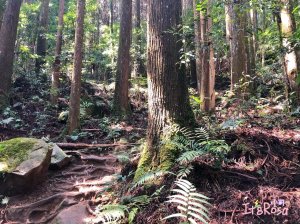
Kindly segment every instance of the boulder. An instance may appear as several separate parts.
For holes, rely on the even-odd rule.
[[[4,142],[0,142],[0,194],[8,195],[12,195],[23,192],[32,188],[38,184],[43,180],[46,175],[51,161],[52,147],[48,144],[42,140],[35,139],[31,138],[16,138]]]
[[[52,224],[81,224],[86,222],[84,221],[89,215],[89,214],[86,207],[87,207],[87,203],[85,202],[80,202],[79,204],[75,205],[61,211],[54,219],[51,223]]]
[[[53,169],[59,169],[65,166],[70,162],[71,158],[71,156],[69,156],[59,147],[55,144],[53,144],[53,149],[52,153],[51,160],[50,168]]]

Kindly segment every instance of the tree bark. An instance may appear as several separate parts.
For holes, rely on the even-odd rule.
[[[299,101],[300,97],[300,90],[296,80],[299,70],[299,65],[297,59],[297,55],[295,47],[291,41],[289,41],[296,29],[292,12],[293,9],[291,0],[281,0],[282,5],[280,13],[281,22],[281,26],[282,44],[285,49],[284,63],[285,71],[287,76],[288,86],[290,90],[291,91],[295,91],[297,96],[297,100]]]
[[[73,71],[71,83],[71,89],[70,100],[69,113],[68,130],[69,134],[71,133],[80,126],[80,105],[81,85],[81,81],[83,53],[84,26],[85,6],[85,0],[77,0],[77,16],[75,36],[75,41],[74,60]]]
[[[0,30],[1,28],[1,27],[3,19],[4,9],[5,11],[6,0],[0,0]]]
[[[60,61],[61,56],[62,44],[63,31],[64,23],[63,19],[64,13],[64,6],[65,2],[64,0],[60,0],[59,3],[58,23],[58,25],[56,37],[55,59],[53,66],[52,80],[51,93],[51,103],[56,106],[59,95],[59,87],[60,83],[59,79],[60,75],[61,59]]]
[[[135,0],[135,8],[134,6],[135,12],[135,33],[136,31],[135,45],[136,47],[135,52],[136,53],[135,58],[133,76],[136,77],[140,75],[145,75],[145,70],[143,62],[141,58],[142,52],[142,39],[141,20],[141,0]]]
[[[200,18],[200,14],[196,9],[197,4],[197,0],[193,0],[194,21],[194,26],[195,38],[194,43],[195,41],[195,54],[196,66],[197,86],[199,94],[201,91],[201,81],[200,83],[201,77],[201,61],[202,57],[201,52],[201,42],[200,44],[201,39],[201,35]]]
[[[201,110],[207,112],[214,110],[215,104],[215,92],[214,88],[215,84],[215,75],[214,52],[212,40],[210,35],[213,24],[212,25],[212,20],[210,16],[212,1],[210,0],[207,3],[206,10],[200,12],[200,16],[201,38],[201,49],[202,53],[201,66],[201,84],[200,82],[201,87],[200,98],[202,102],[201,106]]]
[[[148,102],[149,108],[147,138],[147,143],[142,153],[138,168],[135,175],[136,180],[146,172],[157,169],[162,170],[168,170],[173,164],[177,155],[173,148],[160,144],[168,132],[168,128],[175,124],[182,126],[188,126],[194,123],[193,113],[190,107],[185,77],[184,73],[180,66],[180,51],[182,44],[179,40],[179,36],[170,33],[169,30],[177,29],[178,33],[178,26],[181,22],[181,17],[182,11],[181,0],[151,0],[148,6],[148,48],[147,52],[148,56],[147,72],[148,80]]]
[[[132,27],[132,0],[122,0],[121,7],[121,21],[120,30],[119,45],[117,66],[116,79],[114,98],[114,112],[118,115],[128,115],[130,112],[129,95],[129,81],[131,69],[130,68],[130,61],[131,63],[130,54],[131,39]]]
[[[231,72],[231,91],[235,90],[236,85],[240,85],[241,78],[247,74],[247,50],[245,41],[246,17],[246,12],[243,8],[244,3],[245,5],[245,0],[231,0],[228,2],[227,13],[228,13],[226,21],[229,21],[227,28],[230,40]],[[239,88],[235,93],[240,95],[241,90]]]
[[[110,0],[110,20],[109,25],[110,23],[110,29],[112,35],[114,32],[113,28],[114,20],[114,0]]]
[[[8,0],[4,14],[3,21],[0,32],[0,91],[0,109],[4,107],[7,103],[9,93],[11,85],[12,79],[13,69],[14,53],[14,49],[16,40],[17,32],[19,18],[20,8],[23,0]]]
[[[37,56],[36,63],[35,68],[36,66],[36,71],[37,75],[39,73],[41,68],[45,63],[45,58],[47,51],[47,42],[46,35],[48,30],[49,20],[49,6],[50,0],[43,0],[41,5],[39,21],[39,28],[37,41],[36,48],[36,52]]]

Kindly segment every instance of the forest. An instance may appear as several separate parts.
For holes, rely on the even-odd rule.
[[[0,0],[0,224],[48,223],[53,224],[160,224],[258,224],[262,223],[295,224],[300,223],[300,0]]]

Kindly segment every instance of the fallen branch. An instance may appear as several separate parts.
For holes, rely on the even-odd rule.
[[[123,144],[118,143],[110,144],[95,144],[77,143],[56,143],[57,145],[58,146],[63,149],[76,149],[93,148],[103,148],[116,147],[120,146],[125,147],[137,145],[133,143]]]

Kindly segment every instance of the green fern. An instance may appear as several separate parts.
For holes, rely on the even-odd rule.
[[[168,173],[170,172],[162,171],[158,170],[160,171],[154,171],[145,173],[141,178],[137,181],[136,182],[133,186],[132,189],[145,184],[146,183],[153,182],[153,181],[158,179],[158,178],[163,176]]]
[[[95,217],[85,221],[87,221],[87,223],[97,223],[110,224],[114,224],[121,220],[125,219],[126,217],[126,213],[128,213],[128,209],[127,206],[123,205],[116,204],[112,205],[98,206],[95,212]]]
[[[139,208],[135,207],[134,208],[133,207],[129,213],[128,218],[128,222],[129,224],[133,224],[134,222],[134,220],[137,214],[138,214]]]
[[[201,151],[187,151],[180,155],[180,157],[175,161],[179,162],[180,165],[189,164],[194,161],[201,156],[205,154],[205,152]]]
[[[209,134],[207,130],[202,127],[198,128],[196,128],[195,131],[195,135],[196,139],[201,140],[209,140],[210,136],[209,138]]]
[[[180,166],[180,168],[177,174],[177,177],[180,178],[184,178],[188,177],[189,173],[190,174],[194,167],[193,166],[189,164],[189,165]]]
[[[178,213],[169,215],[163,219],[178,218],[182,218],[185,222],[193,224],[197,224],[197,220],[203,223],[208,224],[210,219],[208,215],[209,213],[208,207],[212,205],[208,202],[209,198],[201,194],[196,192],[196,189],[194,185],[188,181],[183,179],[180,179],[174,182],[179,188],[171,190],[177,194],[175,195],[169,196],[169,203],[176,204],[179,211]]]

